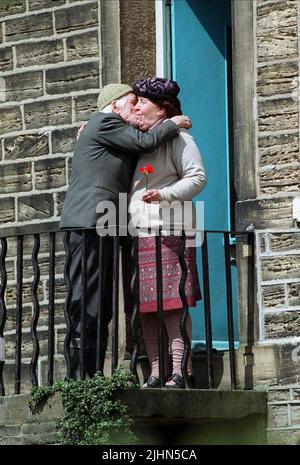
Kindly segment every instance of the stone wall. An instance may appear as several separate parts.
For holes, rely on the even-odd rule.
[[[253,348],[251,363],[246,367],[253,378],[253,383],[256,388],[269,389],[269,442],[298,443],[300,424],[298,412],[300,403],[297,389],[300,379],[300,334],[299,330],[300,312],[300,226],[293,218],[292,204],[295,197],[300,197],[299,107],[300,87],[299,74],[300,2],[292,0],[256,0],[247,4],[252,16],[252,23],[249,27],[248,38],[252,36],[253,53],[244,59],[249,61],[253,59],[254,81],[246,84],[252,103],[247,109],[248,118],[244,120],[248,131],[242,133],[248,150],[238,152],[240,174],[243,170],[243,162],[249,167],[249,158],[255,161],[249,177],[247,171],[240,175],[238,182],[237,227],[242,229],[254,227],[256,238],[256,278],[255,287],[257,307],[252,320],[243,308],[243,328],[247,328],[247,318],[254,322],[255,328],[252,340],[246,332],[241,338]]]
[[[99,86],[102,81],[101,68],[101,37],[99,25],[101,1],[75,1],[67,4],[64,0],[46,2],[35,0],[13,0],[9,2],[0,2],[1,46],[1,82],[3,89],[0,109],[1,165],[1,226],[18,225],[34,221],[40,223],[59,219],[64,195],[68,183],[71,166],[71,157],[78,128],[83,120],[87,120],[96,107]]]
[[[102,47],[105,37],[101,32],[100,21],[101,12],[105,7],[101,1],[72,1],[16,0],[8,1],[2,0],[0,4],[1,44],[1,63],[0,136],[1,158],[0,206],[1,228],[38,223],[42,229],[48,222],[58,222],[71,170],[71,158],[78,129],[83,121],[87,120],[96,108],[97,97],[102,80]],[[14,371],[16,311],[16,240],[12,237],[8,242],[8,250],[6,263],[7,273],[6,301],[7,319],[5,326],[6,358],[4,377],[7,393],[12,392]],[[22,360],[22,375],[21,392],[28,392],[30,385],[28,366],[33,350],[30,334],[30,326],[32,315],[32,301],[31,288],[33,280],[33,268],[31,262],[33,239],[29,234],[24,241]],[[49,267],[49,238],[47,233],[41,235],[39,259],[41,277],[38,288],[40,311],[38,334],[40,345],[40,360],[38,368],[39,383],[43,377],[42,366],[46,369],[48,344]],[[56,240],[55,327],[55,352],[61,353],[65,328],[63,311],[65,298],[64,271],[64,253],[62,235],[58,234]],[[55,377],[61,376],[60,364],[55,363]],[[119,72],[119,60],[111,74]],[[57,361],[63,362],[63,357],[56,356]]]
[[[299,226],[292,217],[292,199],[300,195],[299,115],[299,106],[300,86],[298,66],[299,58],[299,2],[291,1],[280,1],[272,2],[259,0],[256,6],[256,61],[257,77],[256,96],[257,120],[256,124],[257,196],[261,203],[273,201],[277,209],[277,218],[274,214],[275,224],[263,227],[264,232],[258,235],[259,240],[258,249],[259,302],[261,314],[261,339],[282,339],[296,336],[300,337],[298,329],[300,306],[299,292],[300,286],[300,237]]]
[[[110,82],[130,82],[144,75],[153,74],[155,69],[155,39],[154,0],[140,1],[112,0],[0,0],[0,229],[8,227],[15,232],[21,226],[38,224],[41,231],[50,223],[58,224],[71,172],[71,161],[78,128],[95,112],[99,88]],[[10,385],[8,392],[12,392],[15,349],[16,280],[17,266],[15,237],[8,240],[6,264],[8,282],[5,295],[7,311],[7,320],[5,325],[6,361],[4,376]],[[44,377],[40,369],[46,363],[49,290],[49,237],[46,233],[41,235],[41,245],[39,255],[41,276],[38,291],[40,306],[39,330],[40,346],[39,381]],[[31,260],[34,237],[27,235],[24,244],[22,357],[25,363],[24,374],[28,372],[28,363],[32,354],[32,346],[29,328],[32,316],[32,301],[31,290],[33,275]],[[58,234],[56,238],[55,351],[61,354],[65,330],[63,308],[65,298],[64,273],[64,252],[62,235]],[[22,393],[28,391],[30,383],[25,380],[21,386]],[[139,22],[133,21],[132,8],[139,17]],[[56,378],[62,374],[59,363],[56,367]],[[120,350],[124,350],[124,335],[120,342]],[[141,40],[136,40],[137,34],[141,35]],[[146,52],[145,40],[148,45]]]

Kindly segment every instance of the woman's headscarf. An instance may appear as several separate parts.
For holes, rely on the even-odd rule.
[[[153,77],[148,77],[148,78],[137,80],[133,85],[133,91],[137,96],[144,97],[150,100],[154,103],[166,109],[167,117],[169,117],[182,114],[180,101],[177,96],[180,91],[180,88],[176,81],[170,80],[165,78]]]

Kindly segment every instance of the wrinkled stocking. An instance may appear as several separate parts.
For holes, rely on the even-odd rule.
[[[180,329],[181,310],[175,311],[171,311],[165,312],[164,319],[167,330],[168,335],[171,348],[172,360],[172,375],[177,374],[182,375],[181,365],[184,351],[184,344]],[[191,340],[192,327],[190,315],[188,315],[186,322],[186,328],[189,339]],[[192,375],[192,365],[191,354],[190,352],[187,366],[188,376]],[[173,380],[169,380],[166,384],[171,385],[175,384]]]
[[[159,378],[159,360],[158,337],[158,332],[157,313],[149,313],[145,314],[142,313],[140,314],[143,333],[144,338],[151,371],[151,376],[156,376],[154,377]],[[164,355],[165,377],[168,373],[169,358],[168,351],[168,339],[166,331],[163,338],[164,342]]]

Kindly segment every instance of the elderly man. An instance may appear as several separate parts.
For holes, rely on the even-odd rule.
[[[177,116],[149,132],[144,133],[137,129],[139,125],[134,109],[137,99],[130,86],[123,84],[109,84],[101,90],[98,101],[98,110],[88,122],[77,141],[72,162],[72,174],[61,217],[60,226],[61,230],[71,230],[69,242],[69,250],[71,258],[70,272],[71,294],[69,310],[70,322],[70,354],[71,358],[70,375],[72,379],[80,379],[79,360],[80,345],[81,273],[81,260],[83,248],[82,229],[86,229],[87,240],[85,250],[87,261],[87,295],[86,318],[86,369],[89,376],[93,375],[96,371],[97,318],[99,303],[99,237],[96,230],[97,221],[102,214],[96,212],[99,202],[110,200],[118,207],[118,195],[129,191],[131,180],[136,164],[138,155],[155,150],[160,145],[177,136],[181,127],[191,127],[188,118],[184,116]],[[103,371],[108,335],[108,325],[112,316],[112,264],[113,246],[112,237],[106,236],[103,239],[102,265],[101,269],[102,279],[101,299],[102,325],[102,335],[100,343],[100,371]]]

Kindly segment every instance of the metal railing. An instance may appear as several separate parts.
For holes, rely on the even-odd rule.
[[[8,230],[0,232],[0,343],[5,344],[5,328],[7,317],[6,299],[7,279],[6,261],[7,257],[7,239],[15,236],[17,243],[16,249],[15,318],[14,394],[20,394],[21,388],[22,334],[24,250],[24,236],[32,236],[33,243],[31,257],[33,276],[31,287],[32,317],[30,324],[30,335],[32,343],[32,354],[29,368],[32,386],[38,386],[38,363],[40,352],[38,329],[40,306],[38,291],[40,276],[39,255],[41,234],[48,236],[48,250],[49,256],[48,271],[49,289],[48,298],[47,385],[54,383],[56,284],[55,278],[56,252],[56,233],[59,226],[55,223],[45,227],[41,225],[29,225],[23,230]],[[212,365],[213,343],[212,337],[210,264],[208,245],[208,234],[217,234],[224,237],[224,265],[226,280],[226,303],[230,369],[231,389],[237,389],[237,379],[234,340],[234,328],[231,261],[232,237],[243,238],[252,248],[252,256],[254,261],[254,233],[227,231],[204,231],[201,249],[202,282],[206,347],[205,351],[208,388],[212,390],[215,386]],[[113,240],[113,253],[112,257],[113,271],[111,349],[111,372],[117,368],[119,361],[118,335],[119,325],[119,270],[120,238],[116,236]],[[134,343],[130,361],[130,370],[138,378],[137,368],[139,351],[139,342],[137,333],[139,309],[138,237],[133,237],[131,243],[130,257],[132,266],[131,289],[134,299],[131,321],[131,327]],[[187,370],[188,357],[191,351],[191,344],[186,329],[186,322],[189,310],[185,289],[187,274],[187,267],[184,257],[186,245],[186,236],[183,232],[178,256],[181,269],[181,276],[179,290],[183,306],[180,327],[184,342],[184,354],[182,364],[182,372],[186,388],[191,388]],[[81,310],[80,359],[80,376],[83,380],[86,376],[86,306],[88,297],[86,247],[86,234],[83,230],[82,235],[83,252],[81,263],[82,289],[80,306]],[[159,365],[160,386],[164,387],[163,330],[163,299],[161,245],[161,232],[156,236],[157,298]],[[72,295],[72,289],[69,272],[72,258],[68,245],[70,232],[65,232],[65,270],[66,298],[64,311],[66,327],[64,347],[66,366],[66,378],[70,377],[70,315],[69,308]],[[99,354],[102,334],[103,312],[99,311],[97,317],[97,348],[96,371],[100,368]],[[5,385],[3,375],[5,360],[0,360],[0,395],[5,395]],[[99,260],[100,264],[103,250],[103,238],[99,237]],[[99,286],[101,286],[102,272],[99,266]],[[103,307],[99,301],[99,310]]]

